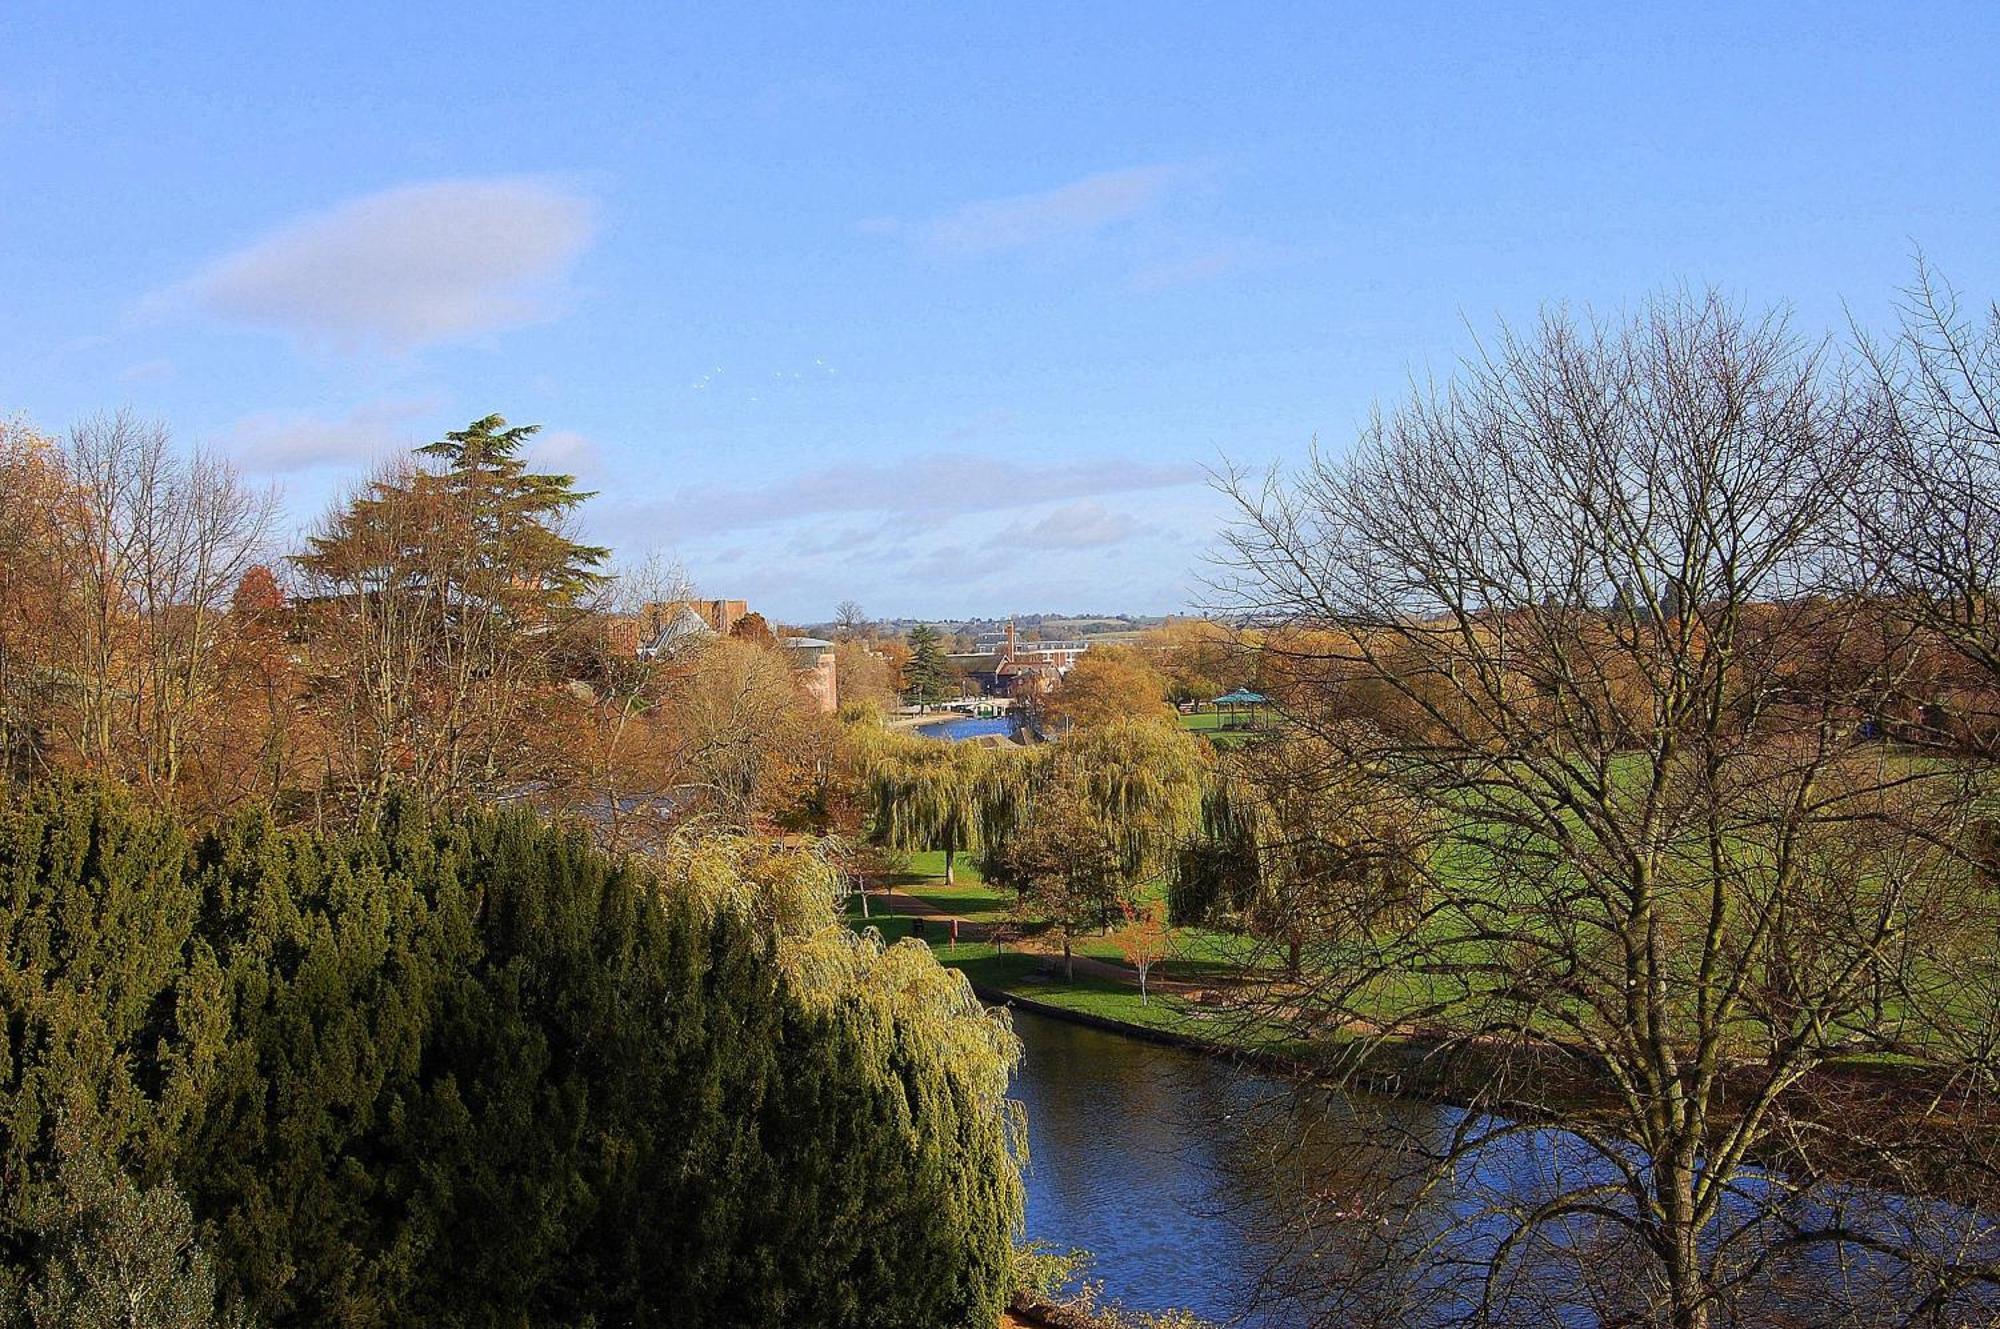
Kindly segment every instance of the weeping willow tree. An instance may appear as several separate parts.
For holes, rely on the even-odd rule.
[[[1169,723],[1135,719],[1079,729],[1011,771],[1012,782],[991,781],[987,867],[989,878],[1014,889],[1059,930],[1067,969],[1073,936],[1086,929],[1105,927],[1122,906],[1133,904],[1146,885],[1163,874],[1175,849],[1197,826],[1209,762],[1207,745]]]
[[[1294,731],[1223,756],[1202,798],[1201,831],[1176,853],[1169,899],[1176,922],[1233,926],[1284,952],[1286,974],[1298,976],[1306,948],[1405,917],[1420,908],[1430,826],[1415,804],[1370,769],[1314,735]]]
[[[1168,868],[1173,852],[1199,824],[1204,790],[1213,764],[1212,746],[1181,729],[1174,720],[1145,718],[1117,721],[1074,732],[1059,745],[1086,807],[1107,827],[1123,875],[1137,882],[1157,878]]]
[[[863,759],[876,839],[891,848],[908,851],[942,849],[945,860],[944,881],[953,882],[956,855],[982,848],[987,798],[993,791],[989,782],[994,760],[990,751],[974,746],[899,735],[883,735],[875,740]]]

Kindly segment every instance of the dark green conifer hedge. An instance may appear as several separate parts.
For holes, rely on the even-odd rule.
[[[93,785],[49,784],[0,803],[0,1299],[21,1320],[40,1278],[74,1253],[51,1250],[51,1233],[76,1229],[74,1174],[109,1168],[125,1196],[177,1190],[191,1208],[200,1249],[161,1255],[210,1268],[224,1308],[267,1325],[951,1326],[994,1323],[1021,1209],[1018,1122],[1003,1095],[1016,1051],[1011,1035],[919,946],[880,947],[837,926],[827,870],[809,857],[725,841],[694,842],[656,861],[616,861],[525,813],[481,811],[435,822],[396,812],[375,833],[317,836],[248,819],[197,837]]]

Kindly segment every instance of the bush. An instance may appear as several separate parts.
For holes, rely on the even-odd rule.
[[[671,1323],[690,1326],[934,1325],[991,1322],[1007,1292],[1011,1238],[1020,1221],[1019,1122],[1004,1097],[1016,1043],[921,946],[880,947],[837,925],[832,874],[810,857],[725,840],[685,843],[654,862],[616,861],[523,813],[476,812],[434,821],[394,809],[375,833],[295,834],[249,819],[196,838],[88,786],[41,787],[0,812],[0,1161],[0,1253],[17,1282],[27,1278],[58,1195],[56,1159],[86,1151],[145,1192],[168,1182],[189,1201],[224,1301],[271,1325]]]

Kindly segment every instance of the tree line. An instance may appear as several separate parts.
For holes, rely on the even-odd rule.
[[[606,551],[575,538],[574,517],[589,497],[571,478],[530,465],[534,429],[491,415],[386,465],[330,508],[300,547],[286,551],[273,536],[274,495],[250,489],[222,458],[177,450],[163,428],[122,415],[85,421],[57,440],[18,424],[0,427],[0,766],[15,780],[81,769],[126,783],[155,805],[205,817],[258,808],[287,823],[369,824],[392,793],[437,808],[480,799],[519,799],[589,819],[620,847],[695,817],[730,829],[830,823],[842,797],[828,780],[839,727],[800,698],[776,639],[755,615],[727,637],[657,654],[638,649],[693,592],[674,568],[654,562],[612,572]],[[891,685],[866,651],[846,651],[855,700],[887,700]]]

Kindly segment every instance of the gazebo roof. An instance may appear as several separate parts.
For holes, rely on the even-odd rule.
[[[1268,704],[1270,698],[1242,687],[1213,699],[1212,705],[1251,705]]]

